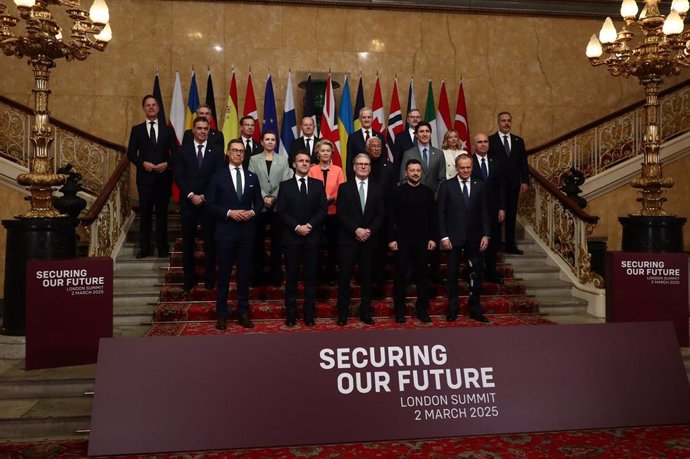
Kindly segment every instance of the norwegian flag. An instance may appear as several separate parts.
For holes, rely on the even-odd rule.
[[[342,160],[340,150],[339,130],[335,117],[335,101],[332,84],[331,74],[329,73],[326,85],[326,90],[324,99],[324,103],[321,122],[321,138],[329,140],[334,144],[335,148],[332,156],[332,160],[335,165],[342,167]]]
[[[254,119],[255,123],[255,128],[253,136],[253,141],[259,143],[261,142],[261,125],[259,121],[259,117],[253,88],[251,71],[248,75],[247,89],[245,95],[244,108],[243,112],[244,116],[250,116]]]
[[[380,82],[379,76],[377,75],[375,86],[374,96],[372,104],[373,116],[372,126],[373,130],[379,133],[384,139],[386,138],[384,118],[385,117],[384,112]]]
[[[462,80],[461,81],[459,86],[454,123],[454,129],[458,131],[461,143],[461,148],[470,153],[471,151],[470,133],[466,106]]]
[[[397,78],[395,78],[392,92],[388,122],[388,140],[387,145],[389,161],[395,161],[392,153],[396,138],[400,134],[404,132],[404,127],[402,119],[401,110],[398,93],[397,82]]]

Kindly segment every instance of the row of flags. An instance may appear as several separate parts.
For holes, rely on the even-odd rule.
[[[360,109],[365,106],[362,78],[360,76],[353,108],[348,78],[345,74],[339,109],[337,113],[332,81],[330,72],[327,81],[321,124],[316,128],[321,138],[330,140],[335,146],[333,161],[337,165],[347,164],[346,147],[349,135],[361,128],[358,117]],[[287,156],[291,144],[299,135],[297,117],[294,101],[291,72],[289,71],[281,127],[278,129],[278,118],[271,74],[267,77],[264,96],[263,119],[259,117],[254,91],[251,71],[248,77],[242,114],[255,120],[254,140],[260,142],[262,131],[271,130],[278,133],[278,153]],[[451,117],[445,81],[442,81],[438,104],[436,108],[431,79],[429,81],[423,119],[432,125],[432,145],[440,148],[447,130],[454,129],[458,131],[462,149],[470,151],[469,125],[462,80],[459,85],[454,118]],[[159,73],[155,75],[153,93],[160,107],[159,121],[168,124],[173,128],[178,144],[181,144],[184,131],[191,128],[196,111],[201,104],[196,79],[196,74],[193,70],[186,105],[183,98],[179,72],[176,72],[169,117],[167,122],[160,87]],[[372,129],[381,134],[387,143],[389,159],[393,160],[391,152],[397,136],[406,131],[407,124],[403,119],[398,93],[397,78],[394,79],[388,118],[386,123],[379,75],[377,75],[372,103],[373,117]],[[227,142],[239,136],[239,113],[236,76],[233,68],[228,89],[228,96],[221,124],[217,113],[211,72],[208,70],[205,103],[211,110],[211,127],[222,131]],[[304,117],[312,117],[316,126],[316,115],[314,105],[314,90],[310,73],[306,85]],[[415,102],[414,79],[410,79],[408,94],[407,113],[417,108]]]

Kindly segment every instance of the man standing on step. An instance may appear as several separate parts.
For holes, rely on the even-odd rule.
[[[169,165],[170,156],[173,145],[173,130],[166,125],[158,122],[159,106],[154,96],[146,95],[142,100],[142,105],[146,118],[145,122],[132,127],[127,152],[128,160],[137,167],[136,181],[139,198],[140,226],[139,251],[135,257],[142,258],[151,255],[150,244],[154,207],[156,216],[156,241],[159,257],[166,257],[170,254],[167,237],[167,211],[171,190],[172,176]]]
[[[254,141],[253,137],[255,129],[255,120],[250,116],[243,116],[239,121],[240,135],[240,139],[245,149],[243,164],[244,168],[248,168],[250,157],[263,151],[261,144]]]
[[[483,314],[480,302],[483,262],[483,253],[488,246],[490,238],[490,224],[484,182],[471,179],[473,165],[472,158],[466,154],[460,154],[455,161],[458,176],[442,183],[438,193],[438,210],[440,245],[442,250],[447,251],[447,284],[448,308],[446,317],[449,322],[457,319],[459,308],[457,272],[461,253],[464,252],[470,269],[470,295],[468,299],[469,318],[481,322],[489,322]]]
[[[225,152],[225,145],[224,136],[222,132],[212,128],[209,128],[208,135],[208,142],[218,148],[221,152]],[[201,104],[196,111],[196,117],[201,117],[207,119],[209,122],[209,127],[212,114],[211,108],[206,104]],[[184,132],[183,143],[193,140],[194,136],[192,129],[189,129]]]
[[[504,253],[523,255],[523,251],[517,247],[515,236],[516,220],[520,193],[525,192],[529,186],[529,174],[526,147],[523,139],[511,133],[512,117],[509,112],[500,112],[498,116],[499,131],[489,136],[489,155],[493,157],[499,157],[504,160],[505,166],[504,180],[506,196],[505,221],[505,236]]]
[[[213,281],[215,274],[215,260],[214,237],[215,217],[208,212],[204,193],[213,175],[218,171],[224,168],[224,150],[216,144],[211,144],[208,138],[210,127],[208,120],[204,117],[196,117],[193,122],[192,134],[193,138],[183,143],[173,156],[174,173],[175,181],[180,191],[180,203],[182,238],[182,260],[184,276],[184,290],[187,295],[196,283],[195,262],[195,239],[197,232],[197,226],[201,223],[204,247],[204,280],[206,289],[213,289]]]
[[[382,188],[369,180],[371,161],[367,154],[362,153],[355,156],[353,162],[354,178],[340,185],[338,190],[337,215],[339,224],[338,235],[338,294],[337,305],[339,316],[337,323],[340,327],[346,325],[349,313],[349,305],[351,297],[351,288],[350,284],[355,264],[359,267],[359,281],[361,289],[361,302],[359,308],[359,317],[365,323],[370,325],[374,324],[371,311],[374,249],[380,238],[385,218],[384,195]]]
[[[390,199],[387,213],[389,249],[396,254],[394,289],[394,299],[395,319],[396,323],[405,323],[405,291],[408,263],[413,262],[417,296],[416,311],[418,319],[425,324],[431,322],[428,312],[429,305],[427,289],[428,279],[428,254],[436,248],[436,226],[437,218],[433,191],[421,183],[422,165],[417,159],[409,159],[405,166],[407,182],[394,190]]]
[[[304,324],[312,328],[315,324],[316,287],[319,253],[323,231],[323,224],[327,211],[327,202],[323,181],[308,176],[311,160],[310,156],[304,149],[295,153],[293,165],[295,174],[293,178],[281,182],[277,203],[277,211],[283,222],[283,238],[286,267],[285,301],[286,311],[286,325],[291,327],[296,325],[297,309],[296,305],[298,276],[300,264],[303,268],[304,278]]]
[[[227,303],[230,275],[234,264],[236,267],[237,299],[240,326],[251,329],[254,325],[250,319],[249,304],[249,281],[255,232],[255,217],[263,207],[263,201],[257,176],[242,166],[244,158],[244,145],[241,139],[234,139],[229,142],[227,154],[229,161],[229,165],[215,173],[205,193],[208,209],[216,218],[216,226],[214,232],[219,263],[217,286],[216,314],[217,318],[216,329],[226,330],[229,311]]]

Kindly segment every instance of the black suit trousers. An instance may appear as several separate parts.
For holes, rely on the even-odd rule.
[[[139,196],[140,216],[140,232],[139,239],[140,250],[145,254],[150,253],[150,242],[152,230],[152,224],[154,209],[156,217],[156,244],[159,251],[168,251],[167,226],[167,219],[168,205],[170,197],[170,179],[168,173],[158,175],[152,184],[138,184],[137,188]]]
[[[483,255],[478,248],[479,244],[475,244],[476,247],[470,247],[470,243],[463,246],[454,246],[451,250],[447,252],[447,263],[448,267],[447,282],[448,314],[457,314],[459,307],[458,282],[458,268],[461,254],[464,250],[467,261],[470,267],[470,294],[468,300],[468,307],[470,315],[482,315],[482,310],[480,302],[480,297],[482,280],[483,262]]]
[[[506,195],[506,204],[504,226],[505,224],[505,247],[509,249],[516,247],[515,230],[516,232],[516,221],[518,210],[520,191],[519,187],[513,189],[509,189]]]
[[[351,296],[351,280],[355,265],[358,264],[359,270],[359,281],[361,288],[361,302],[359,308],[360,317],[371,313],[373,270],[374,245],[369,241],[366,243],[359,243],[355,245],[340,245],[338,248],[338,263],[339,267],[338,282],[338,292],[337,307],[340,314],[344,315],[348,313]]]
[[[288,319],[295,319],[297,312],[296,302],[297,298],[297,288],[300,266],[303,266],[304,280],[304,316],[305,320],[313,319],[315,314],[316,292],[318,261],[320,245],[304,241],[306,243],[286,245],[284,248],[285,252],[286,270],[285,301]]]
[[[278,215],[274,210],[258,213],[256,225],[256,235],[254,243],[254,258],[253,275],[258,281],[263,275],[265,266],[266,252],[265,243],[267,236],[270,238],[271,245],[270,252],[269,266],[270,272],[270,281],[276,281],[281,280],[282,274],[281,258],[282,254],[281,249],[281,238],[282,224]]]
[[[212,282],[215,272],[215,243],[214,236],[215,218],[203,205],[198,207],[194,206],[187,206],[181,207],[182,250],[182,260],[184,276],[184,285],[185,289],[189,289],[196,284],[195,264],[195,259],[197,227],[200,223],[204,245],[204,281],[209,283]]]
[[[396,253],[394,284],[394,304],[396,317],[400,317],[405,315],[405,291],[407,276],[407,270],[410,263],[412,263],[416,288],[417,297],[416,306],[417,313],[424,312],[428,312],[428,299],[427,288],[429,280],[429,273],[428,266],[429,252],[427,248],[428,241],[407,243],[398,241],[398,250]]]
[[[233,267],[236,263],[237,301],[238,308],[240,315],[249,313],[249,281],[252,257],[253,242],[253,238],[241,238],[237,239],[216,239],[216,248],[218,255],[219,263],[217,287],[218,291],[216,306],[217,319],[223,319],[228,317],[229,311],[227,303],[229,290],[230,276]]]

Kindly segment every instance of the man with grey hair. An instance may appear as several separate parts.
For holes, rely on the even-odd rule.
[[[373,119],[373,110],[368,107],[363,107],[359,112],[359,120],[361,125],[361,129],[349,135],[346,149],[347,155],[347,160],[349,163],[349,167],[352,167],[355,156],[366,151],[366,141],[373,137],[377,137],[382,140],[384,140],[380,133],[376,132],[372,127]]]

